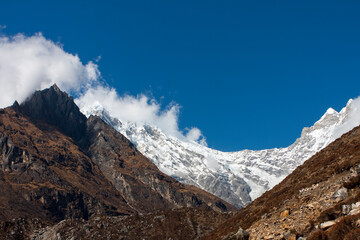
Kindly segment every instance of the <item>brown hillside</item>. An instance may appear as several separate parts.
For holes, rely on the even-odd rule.
[[[11,107],[0,111],[0,182],[1,186],[0,219],[7,220],[17,217],[37,217],[44,220],[57,221],[67,218],[82,218],[86,219],[95,214],[102,214],[117,215],[130,214],[134,212],[109,181],[104,176],[98,167],[73,143],[71,139],[49,126],[46,130],[42,130],[29,121],[27,117],[15,111]]]
[[[122,239],[135,240],[142,239],[155,240],[162,239],[185,240],[193,240],[198,239],[203,235],[210,232],[222,222],[228,218],[229,214],[197,209],[189,208],[183,209],[177,209],[161,211],[140,215],[109,217],[98,217],[87,221],[83,220],[65,220],[51,227],[39,229],[33,236],[34,240],[47,239],[75,239],[115,239],[113,240]]]
[[[332,220],[340,221],[340,217],[346,217],[345,214],[339,214],[339,209],[344,205],[350,205],[355,202],[360,201],[359,196],[359,183],[357,182],[360,159],[360,127],[357,127],[332,143],[327,147],[308,160],[280,183],[272,189],[264,194],[219,227],[210,235],[203,239],[222,239],[226,236],[236,233],[240,227],[247,230],[251,233],[250,238],[257,239],[265,238],[270,239],[279,239],[284,238],[286,234],[301,236],[306,236],[310,234],[325,221]],[[346,194],[344,199],[334,199],[334,193],[342,190],[338,190],[344,187]],[[316,239],[335,239],[333,238],[313,238]]]

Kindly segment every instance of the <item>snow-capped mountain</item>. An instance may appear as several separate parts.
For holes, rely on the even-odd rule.
[[[217,196],[240,208],[246,205],[266,191],[270,189],[293,171],[299,165],[347,131],[360,124],[360,99],[352,100],[339,112],[331,108],[311,127],[304,128],[300,137],[293,144],[286,148],[278,148],[254,151],[249,149],[236,152],[223,152],[212,149],[195,142],[186,141],[167,135],[155,126],[145,125],[138,125],[133,122],[128,122],[115,118],[100,105],[86,106],[81,109],[85,115],[98,115],[133,142],[141,152],[155,163],[160,170],[184,183],[194,185],[212,193]]]

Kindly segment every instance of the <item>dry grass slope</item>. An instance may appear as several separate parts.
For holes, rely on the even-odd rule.
[[[233,217],[223,224],[204,239],[220,239],[232,232],[236,232],[239,228],[248,229],[257,222],[261,220],[264,216],[269,216],[275,213],[290,199],[294,201],[300,201],[299,194],[300,190],[317,186],[321,183],[331,184],[336,178],[339,182],[342,177],[349,176],[351,169],[358,169],[360,162],[360,127],[357,127],[332,143],[327,147],[308,160],[280,183],[257,199],[248,206],[240,211]],[[356,199],[347,201],[357,201],[356,191],[359,191],[358,182],[359,176],[355,176],[354,178],[344,184],[347,188],[353,188],[352,192]],[[326,210],[317,221],[320,222],[326,220]],[[347,203],[341,202],[338,206],[333,207],[338,209],[342,205]],[[358,234],[357,230],[353,229],[351,234]],[[353,223],[345,225],[354,227]],[[308,196],[308,202],[311,200],[311,196]],[[302,198],[303,203],[307,201],[306,199]],[[315,234],[325,234],[321,232]],[[330,231],[336,231],[336,229]]]

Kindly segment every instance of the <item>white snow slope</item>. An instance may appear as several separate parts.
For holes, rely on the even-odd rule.
[[[140,126],[132,122],[125,122],[115,118],[100,105],[82,107],[82,112],[86,115],[98,115],[133,142],[140,151],[157,165],[160,170],[184,183],[194,185],[214,194],[219,197],[240,208],[245,206],[265,192],[277,184],[293,171],[299,165],[347,131],[360,124],[360,98],[350,101],[339,113],[330,108],[312,127],[303,129],[301,136],[293,144],[286,148],[278,148],[255,151],[251,150],[244,150],[236,152],[223,152],[208,148],[197,143],[179,139],[165,134],[157,127],[144,124]]]

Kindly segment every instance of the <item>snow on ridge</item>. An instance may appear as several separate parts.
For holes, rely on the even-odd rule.
[[[238,207],[243,207],[278,183],[306,160],[346,132],[360,124],[360,98],[354,100],[350,100],[342,110],[338,112],[331,108],[311,127],[303,129],[301,136],[293,144],[286,148],[279,148],[260,150],[245,150],[234,152],[223,152],[209,148],[196,142],[186,141],[166,134],[155,126],[145,125],[139,125],[113,118],[111,114],[100,106],[87,106],[81,109],[84,114],[88,116],[92,114],[98,115],[133,142],[141,152],[156,164],[160,170],[184,183],[194,185],[212,193]]]

